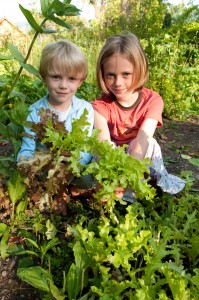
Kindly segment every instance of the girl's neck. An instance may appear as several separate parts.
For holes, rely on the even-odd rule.
[[[133,106],[133,104],[137,101],[139,94],[138,90],[137,92],[136,90],[135,92],[129,93],[122,98],[116,98],[116,101],[122,106],[127,108]]]

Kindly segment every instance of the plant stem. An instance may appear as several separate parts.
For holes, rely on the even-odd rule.
[[[26,62],[27,62],[31,52],[36,39],[39,34],[40,33],[36,31],[33,38],[28,50],[27,54],[24,60],[24,64],[26,64]],[[8,96],[10,96],[22,72],[23,68],[22,66],[21,66],[16,76],[12,85]],[[47,20],[47,18],[43,18],[45,19],[41,22],[40,27],[42,27],[45,23]]]

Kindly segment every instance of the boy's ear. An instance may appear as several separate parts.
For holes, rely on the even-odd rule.
[[[78,86],[78,88],[81,86],[84,81],[85,80],[80,80]]]
[[[47,83],[45,81],[45,79],[40,72],[41,80],[43,83],[43,84]]]

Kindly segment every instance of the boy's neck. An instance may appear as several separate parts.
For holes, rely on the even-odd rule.
[[[72,98],[70,101],[71,102],[57,103],[51,103],[53,102],[49,100],[49,99],[48,97],[48,102],[49,106],[53,108],[59,112],[63,112],[67,111],[67,110],[70,106],[72,102]]]

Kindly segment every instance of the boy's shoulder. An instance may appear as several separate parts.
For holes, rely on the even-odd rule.
[[[41,108],[48,108],[47,101],[47,95],[45,95],[45,96],[34,103],[29,107],[29,110],[39,110]]]
[[[86,108],[92,108],[92,106],[90,102],[84,99],[78,98],[78,97],[74,95],[72,99],[72,100],[74,107],[79,108],[83,107]]]

